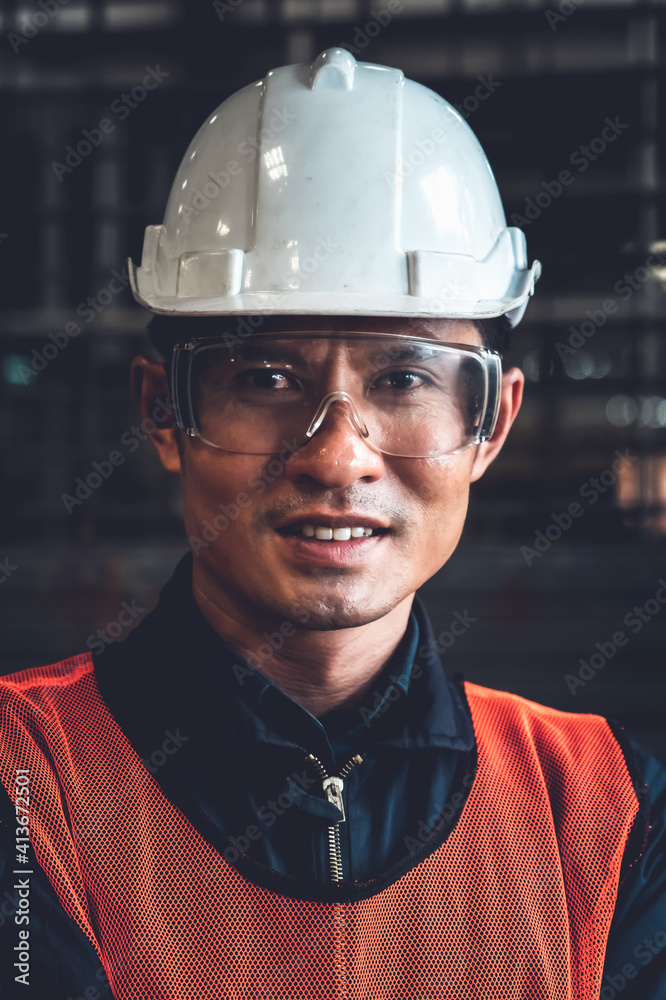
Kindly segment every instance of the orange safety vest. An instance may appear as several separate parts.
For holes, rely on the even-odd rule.
[[[0,679],[0,779],[15,802],[15,769],[29,770],[31,845],[64,908],[96,948],[117,1000],[498,1000],[592,1000],[598,998],[623,853],[639,804],[620,746],[604,718],[557,712],[513,695],[466,684],[478,749],[478,766],[465,801],[451,802],[457,821],[442,844],[382,890],[351,901],[318,902],[269,890],[246,879],[213,848],[163,793],[108,710],[97,688],[91,653]]]

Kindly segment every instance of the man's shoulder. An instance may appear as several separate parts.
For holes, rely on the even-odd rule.
[[[581,817],[606,815],[626,820],[627,864],[631,865],[640,855],[645,843],[649,812],[649,800],[645,783],[644,769],[638,764],[632,743],[621,725],[600,715],[567,712],[552,708],[511,693],[465,684],[484,769],[495,781],[509,779],[509,787],[527,789],[527,801],[542,790],[547,794],[551,810],[560,828],[569,830],[565,838],[571,850],[577,837],[574,827]]]
[[[541,719],[545,720],[550,719],[563,725],[575,725],[584,726],[594,722],[598,724],[608,723],[605,717],[594,713],[569,712],[531,700],[521,695],[498,689],[485,687],[466,681],[464,685],[468,701],[472,704],[494,706],[497,712],[503,710],[512,714],[520,714],[527,718]]]
[[[94,669],[92,654],[85,653],[43,666],[26,669],[0,678],[0,780],[6,789],[11,786],[11,776],[15,768],[32,768],[47,773],[53,766],[51,751],[54,745],[62,743],[65,732],[77,729],[86,716],[91,716],[95,708],[95,696],[91,681]]]
[[[32,702],[36,704],[40,701],[49,700],[49,693],[57,690],[61,691],[77,684],[94,670],[92,653],[87,652],[47,665],[27,669],[0,677],[0,708],[5,708],[17,702]]]
[[[512,755],[519,745],[536,753],[542,763],[560,770],[577,769],[583,765],[592,772],[601,765],[614,761],[619,765],[624,761],[630,774],[636,780],[637,770],[630,741],[621,723],[598,714],[565,711],[542,704],[513,693],[479,686],[466,681],[465,690],[477,734],[480,727],[484,729],[487,743],[498,753],[503,746],[507,754]]]

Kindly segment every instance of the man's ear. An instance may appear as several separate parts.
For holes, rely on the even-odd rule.
[[[147,431],[164,467],[167,471],[181,473],[181,463],[177,440],[178,430],[176,424],[167,376],[162,364],[150,360],[143,356],[136,356],[131,365],[131,385],[133,396],[139,408],[144,426]]]
[[[510,428],[517,415],[521,405],[524,386],[524,374],[519,368],[512,368],[503,374],[498,418],[495,430],[491,438],[477,447],[471,475],[470,482],[477,481],[501,450]]]

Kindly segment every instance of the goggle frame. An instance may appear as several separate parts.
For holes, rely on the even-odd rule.
[[[488,348],[465,344],[439,342],[432,339],[401,334],[337,330],[333,331],[283,331],[263,334],[253,333],[245,339],[259,340],[312,339],[339,339],[352,340],[359,337],[384,341],[406,342],[434,347],[444,352],[474,356],[481,360],[484,373],[484,397],[473,439],[458,449],[436,456],[428,457],[428,461],[448,457],[489,440],[493,435],[498,419],[501,394],[502,362],[500,353]],[[225,346],[231,351],[231,344],[236,345],[240,338],[228,330],[212,337],[194,337],[174,345],[171,360],[171,392],[177,427],[191,438],[196,437],[209,446],[223,451],[228,450],[204,437],[197,426],[191,391],[191,372],[195,354],[200,348],[218,345]],[[235,452],[242,454],[278,454],[279,452]],[[371,446],[383,454],[391,455],[368,441]],[[305,434],[304,446],[312,435]],[[417,458],[426,456],[391,456]],[[322,400],[317,408],[317,413],[321,407]]]

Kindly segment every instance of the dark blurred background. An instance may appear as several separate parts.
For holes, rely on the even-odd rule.
[[[395,66],[460,107],[485,148],[498,180],[509,222],[526,229],[530,259],[541,259],[545,271],[514,340],[511,358],[528,376],[525,403],[502,457],[472,490],[468,525],[458,552],[421,593],[433,618],[447,670],[570,711],[595,711],[616,718],[666,761],[664,653],[666,582],[666,204],[664,132],[658,128],[666,103],[665,4],[616,0],[219,0],[213,3],[178,0],[3,0],[0,15],[0,100],[3,128],[0,234],[1,469],[0,618],[4,673],[52,661],[89,648],[97,630],[124,637],[118,618],[125,601],[140,621],[186,546],[180,525],[178,482],[163,472],[149,444],[129,430],[139,422],[128,391],[128,365],[142,342],[147,317],[126,289],[126,256],[140,260],[145,225],[161,222],[169,187],[185,148],[205,117],[229,94],[281,64],[312,59],[325,47],[341,45],[370,62]],[[69,514],[63,499],[116,449],[124,461]],[[64,157],[106,118],[114,125],[79,160]],[[477,620],[449,647],[448,627],[455,612]],[[162,81],[142,96],[141,81],[150,68]],[[583,511],[569,526],[561,516],[574,501]],[[574,178],[559,194],[555,181],[564,169]],[[616,125],[612,143],[600,138],[608,119]]]

